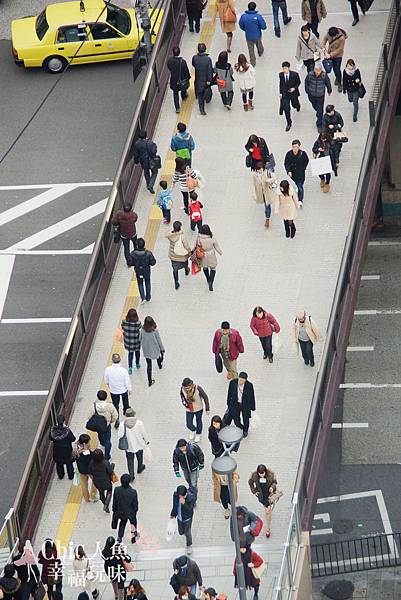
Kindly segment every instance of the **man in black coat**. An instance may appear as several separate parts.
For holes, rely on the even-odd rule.
[[[156,264],[156,260],[152,252],[145,248],[145,241],[142,237],[137,240],[137,247],[129,256],[129,266],[133,266],[135,271],[137,282],[142,304],[146,301],[151,301],[151,267]]]
[[[306,170],[309,160],[307,153],[300,148],[301,144],[300,140],[296,139],[292,141],[292,149],[287,152],[285,158],[284,165],[287,173],[297,186],[298,198],[299,202],[303,205],[304,193],[304,186]]]
[[[56,469],[59,479],[63,479],[65,474],[64,465],[66,466],[68,477],[71,481],[74,476],[74,471],[72,453],[72,444],[76,439],[73,433],[65,424],[65,417],[61,414],[57,416],[57,425],[50,428],[49,438],[53,443],[53,459],[56,464]]]
[[[115,488],[113,498],[112,513],[112,529],[117,529],[118,525],[118,534],[117,541],[121,542],[123,538],[127,522],[129,519],[131,526],[131,542],[135,543],[137,535],[137,512],[139,507],[137,491],[130,486],[131,478],[129,474],[123,474],[120,479],[121,485]]]
[[[171,519],[177,518],[178,531],[179,535],[185,535],[186,541],[186,552],[188,555],[192,553],[192,535],[191,531],[195,500],[192,492],[188,490],[185,485],[179,485],[173,495],[173,504],[170,516]]]
[[[210,89],[213,77],[213,66],[210,57],[206,52],[206,45],[203,43],[198,43],[198,52],[192,59],[192,65],[195,70],[195,94],[198,99],[199,109],[201,115],[206,115],[205,108],[205,95],[208,89]]]
[[[227,411],[223,421],[228,425],[234,420],[235,425],[243,430],[243,438],[247,437],[249,429],[249,419],[250,421],[252,411],[254,411],[256,407],[255,402],[255,397],[253,384],[248,381],[248,375],[244,372],[240,372],[238,378],[231,380],[228,388],[227,401]],[[241,416],[243,421],[241,424]]]
[[[285,131],[289,131],[292,125],[291,116],[291,105],[299,112],[300,108],[299,97],[299,87],[301,83],[300,78],[297,72],[290,70],[290,63],[286,61],[282,63],[282,70],[279,74],[280,111],[280,114],[285,113],[287,124]]]
[[[173,453],[172,461],[173,463],[173,469],[177,478],[181,477],[180,468],[181,466],[182,471],[196,502],[197,494],[197,487],[199,471],[204,468],[204,455],[202,450],[196,443],[188,442],[184,439],[179,439]]]
[[[139,139],[136,140],[134,144],[134,160],[135,164],[140,164],[142,168],[148,190],[153,194],[155,193],[153,188],[158,174],[158,169],[155,165],[155,160],[157,153],[157,146],[154,141],[147,137],[146,129],[139,132]]]
[[[180,47],[173,47],[173,56],[168,59],[167,66],[170,72],[170,88],[173,92],[174,105],[177,113],[180,113],[180,104],[179,95],[181,92],[181,98],[183,102],[188,96],[187,90],[189,86],[191,76],[188,67],[187,62],[180,55]]]

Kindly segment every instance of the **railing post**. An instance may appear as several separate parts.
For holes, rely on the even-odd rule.
[[[383,45],[383,61],[385,70],[388,71],[388,47],[386,43],[384,44]]]
[[[297,545],[301,547],[302,540],[301,533],[302,531],[300,515],[298,500],[298,493],[294,494],[293,502],[294,512],[295,528],[297,540]]]
[[[288,578],[290,589],[292,589],[293,585],[293,577],[292,564],[290,548],[290,544],[286,541],[285,548],[286,562]]]
[[[374,102],[373,100],[369,100],[369,118],[370,126],[373,127],[374,127],[376,123],[375,118],[375,107]]]
[[[14,540],[13,529],[11,524],[11,520],[13,513],[13,509],[11,509],[8,513],[5,518],[6,520],[7,540],[10,552],[10,553],[13,551],[14,547]]]

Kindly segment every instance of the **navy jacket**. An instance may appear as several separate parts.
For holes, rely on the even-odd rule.
[[[192,519],[193,515],[194,505],[195,500],[193,495],[189,490],[185,497],[185,503],[181,505],[182,520],[183,522]],[[176,490],[173,495],[173,506],[170,515],[172,517],[177,517],[178,513],[179,498]]]
[[[134,160],[135,164],[140,164],[144,168],[149,168],[150,160],[149,162],[150,157],[155,157],[157,153],[157,144],[148,138],[146,139],[137,139],[134,144]]]

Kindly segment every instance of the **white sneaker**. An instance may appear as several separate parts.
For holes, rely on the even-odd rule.
[[[192,546],[187,546],[186,549],[186,553],[187,555],[191,555],[192,553]]]
[[[142,299],[144,300],[141,300],[140,304],[142,305],[146,303],[146,299]]]
[[[195,432],[190,432],[189,436],[189,440],[193,441],[195,438]]]
[[[200,434],[196,434],[194,440],[197,444],[201,439],[201,435]]]
[[[228,509],[224,509],[224,515],[225,519],[229,519],[231,515],[231,513],[230,508],[226,508]]]

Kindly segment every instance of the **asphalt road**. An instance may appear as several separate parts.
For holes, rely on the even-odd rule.
[[[90,258],[91,247],[97,236],[106,199],[118,164],[142,83],[133,84],[130,61],[73,67],[67,71],[40,111],[0,167],[0,275],[2,283],[0,294],[0,456],[0,519],[12,504],[41,414],[52,377],[61,352]],[[1,110],[0,133],[0,156],[8,149],[57,79],[37,69],[27,70],[14,66],[8,39],[0,39],[0,102]],[[3,0],[0,38],[7,38],[11,18],[37,13],[45,3]],[[57,187],[65,183],[90,184],[72,189]],[[19,322],[14,320],[45,318],[43,323]],[[68,322],[55,322],[50,319],[66,319]],[[32,396],[31,391],[43,392]],[[59,254],[68,250],[73,254]],[[30,186],[43,185],[40,189]]]
[[[332,429],[328,454],[319,491],[320,502],[314,513],[327,516],[315,520],[312,542],[316,543],[361,538],[377,533],[401,532],[401,508],[399,500],[399,482],[401,474],[401,458],[399,424],[399,406],[400,388],[390,386],[401,383],[400,374],[401,350],[399,339],[401,314],[393,311],[400,311],[401,269],[401,239],[382,239],[380,245],[369,245],[363,273],[376,278],[361,280],[356,311],[386,310],[389,314],[355,314],[349,345],[360,350],[348,352],[344,376],[344,383],[365,384],[390,387],[360,387],[340,390],[333,422],[350,424],[350,429]],[[341,501],[322,500],[340,495],[344,496]],[[327,530],[323,536],[318,532],[323,529]]]

